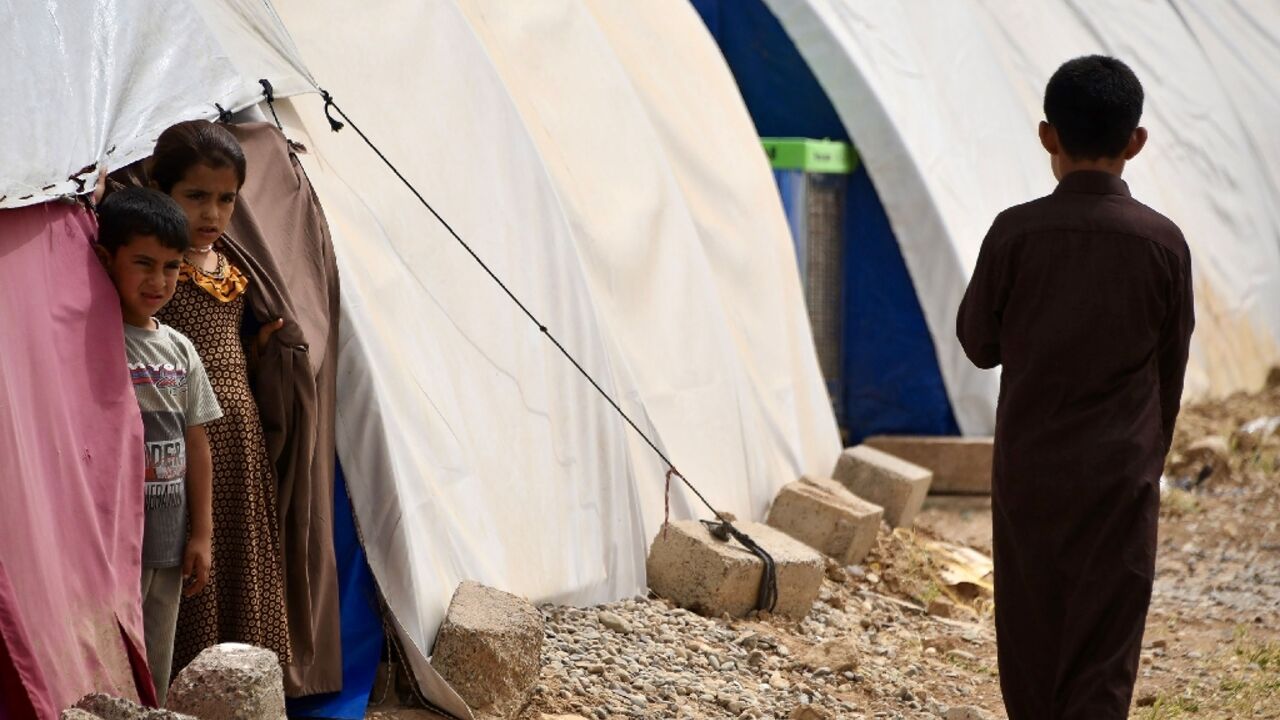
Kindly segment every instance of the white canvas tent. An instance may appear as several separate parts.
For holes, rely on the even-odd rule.
[[[168,3],[116,0],[91,17],[69,2],[22,6],[3,39],[33,71],[3,85],[0,149],[6,159],[0,181],[3,208],[47,201],[75,187],[65,178],[100,160],[115,168],[147,155],[157,133],[174,121],[257,106],[263,77],[273,84],[286,134],[310,148],[303,160],[331,225],[343,285],[337,443],[373,573],[419,668],[456,583],[470,578],[536,599],[590,604],[643,591],[645,548],[662,523],[665,467],[351,131],[332,134],[314,88],[325,88],[529,307],[718,508],[759,518],[778,487],[804,473],[829,473],[840,446],[816,362],[780,203],[748,117],[714,44],[684,1],[390,2],[361,8],[337,0],[264,2],[216,0]],[[672,484],[672,516],[707,515],[678,484]]]
[[[447,218],[716,504],[759,518],[779,486],[802,472],[829,472],[839,447],[813,353],[784,221],[766,164],[731,80],[691,8],[676,0],[662,3],[428,3],[358,11],[340,3],[279,8],[314,73],[359,121]],[[644,550],[662,520],[664,467],[427,215],[349,132],[333,137],[314,97],[298,99],[299,137],[316,152],[309,168],[337,237],[346,311],[340,373],[339,444],[376,578],[406,633],[425,651],[457,580],[472,578],[539,599],[592,603],[642,591]],[[647,26],[681,51],[664,65],[643,61],[652,41],[618,42]],[[355,39],[376,36],[394,24],[413,29],[380,37],[380,54],[363,53]],[[698,512],[677,487],[672,504],[681,517]],[[394,96],[365,79],[386,77],[398,88]],[[346,28],[347,44],[327,32],[334,25]],[[722,101],[702,110],[698,99],[711,95]]]
[[[1188,395],[1220,394],[1259,387],[1269,367],[1280,361],[1280,126],[1274,121],[1280,106],[1280,6],[1270,0],[1137,2],[1126,0],[1019,2],[969,0],[941,3],[885,3],[872,0],[764,0],[815,75],[856,145],[885,208],[920,300],[956,418],[965,433],[989,433],[993,427],[998,375],[973,369],[954,337],[955,312],[991,220],[1001,209],[1051,191],[1054,182],[1035,136],[1045,81],[1063,60],[1090,53],[1113,54],[1129,62],[1146,85],[1145,123],[1152,141],[1124,174],[1136,196],[1180,224],[1193,252],[1198,316],[1187,380]]]

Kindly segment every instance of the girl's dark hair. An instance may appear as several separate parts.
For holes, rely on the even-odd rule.
[[[243,185],[246,177],[246,163],[243,151],[237,140],[225,127],[206,120],[191,120],[175,124],[163,131],[157,141],[150,166],[149,177],[167,195],[193,165],[202,164],[215,168],[231,167],[238,177],[238,187]]]

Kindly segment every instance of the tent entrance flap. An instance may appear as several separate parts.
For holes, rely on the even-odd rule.
[[[879,434],[953,435],[960,432],[941,370],[937,348],[925,318],[917,288],[904,260],[903,248],[887,219],[887,212],[866,165],[865,153],[855,154],[840,210],[844,222],[841,278],[841,316],[837,342],[829,345],[818,339],[823,373],[845,444],[854,444],[869,436]],[[694,4],[721,50],[759,133],[772,138],[819,138],[850,144],[851,137],[826,91],[769,5],[761,0],[694,0]],[[779,188],[793,232],[797,226],[795,187],[775,165]]]

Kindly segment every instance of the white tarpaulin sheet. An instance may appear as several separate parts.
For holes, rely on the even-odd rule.
[[[7,70],[0,79],[0,208],[26,206],[93,187],[96,171],[84,169],[102,162],[114,170],[150,154],[159,133],[175,121],[218,115],[217,104],[232,112],[257,102],[263,95],[258,79],[267,78],[281,97],[312,89],[305,70],[268,4],[260,0],[114,0],[102,2],[16,0],[5,4],[4,24],[0,25],[0,66]]]
[[[1148,92],[1143,123],[1151,131],[1151,142],[1124,174],[1136,197],[1172,218],[1186,233],[1195,263],[1198,320],[1187,381],[1189,394],[1218,393],[1257,386],[1280,353],[1280,208],[1275,182],[1280,159],[1280,127],[1274,120],[1280,100],[1280,10],[1267,0],[1221,3],[1208,0],[1051,2],[964,0],[942,3],[888,3],[871,0],[766,0],[827,92],[859,151],[888,214],[923,307],[957,419],[966,433],[990,433],[994,422],[997,376],[971,368],[954,337],[954,315],[984,235],[999,210],[1051,191],[1054,182],[1036,138],[1044,84],[1061,62],[1086,53],[1111,53],[1130,63]]]
[[[275,4],[314,75],[476,251],[715,504],[742,517],[760,517],[778,487],[805,472],[829,474],[840,447],[813,351],[787,230],[766,163],[723,61],[694,13],[675,2],[394,2],[359,8],[337,0]],[[303,97],[281,107],[287,133],[312,149],[304,161],[331,224],[342,278],[343,320],[339,367],[338,446],[372,569],[404,636],[424,656],[457,582],[471,578],[537,600],[594,603],[643,591],[645,549],[663,521],[664,466],[350,130],[332,134],[316,97]],[[682,488],[673,484],[672,515],[708,517]],[[655,43],[674,57],[644,64]],[[700,98],[714,98],[715,108],[688,108]],[[630,22],[646,34],[643,42],[627,36]]]
[[[654,127],[696,227],[719,298],[754,395],[744,405],[762,404],[756,414],[765,432],[780,439],[759,462],[772,463],[776,469],[764,483],[753,484],[752,515],[760,517],[775,494],[777,477],[792,475],[797,466],[817,474],[831,471],[839,445],[835,425],[827,421],[831,403],[817,370],[814,346],[795,266],[795,253],[766,156],[755,152],[759,140],[726,64],[688,0],[653,0],[641,4],[624,0],[588,0],[587,4],[621,62]]]

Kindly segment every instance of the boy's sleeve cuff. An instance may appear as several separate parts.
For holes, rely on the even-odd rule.
[[[220,408],[215,411],[203,416],[188,417],[187,427],[201,426],[223,417],[223,413]]]

